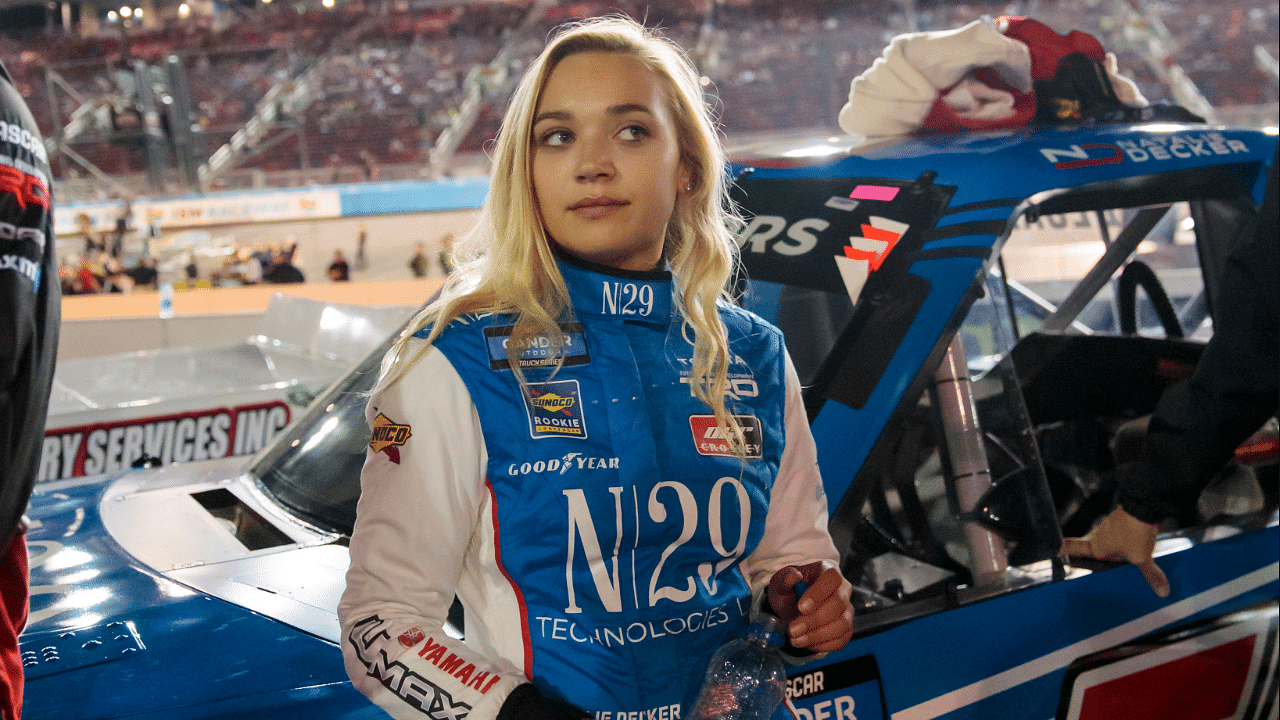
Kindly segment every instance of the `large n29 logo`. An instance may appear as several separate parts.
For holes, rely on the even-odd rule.
[[[647,606],[652,607],[664,599],[679,603],[695,597],[699,581],[711,596],[717,593],[717,576],[738,561],[746,552],[751,524],[751,505],[748,491],[739,479],[723,476],[713,486],[706,502],[706,519],[711,548],[721,557],[718,561],[699,563],[697,580],[689,574],[671,584],[664,584],[663,569],[671,555],[693,538],[697,531],[701,513],[697,498],[688,486],[672,480],[656,483],[649,492],[646,509],[650,520],[659,524],[680,522],[680,535],[666,547],[650,573],[647,590]],[[619,557],[623,550],[625,534],[624,497],[627,488],[618,486],[607,489],[613,496],[615,542],[607,562],[583,489],[567,489],[563,491],[568,504],[568,530],[566,563],[567,613],[582,613],[582,607],[578,604],[573,571],[576,551],[580,543],[589,568],[591,578],[605,611],[622,612],[623,585],[620,578]],[[725,501],[736,502],[739,525],[734,547],[726,547],[721,522]],[[636,519],[637,531],[631,534],[631,550],[636,550],[640,536]],[[635,579],[643,570],[634,566],[636,554],[632,552],[632,575]],[[641,601],[633,583],[634,601],[639,606]],[[639,513],[639,498],[634,498],[636,508]],[[639,491],[632,485],[632,495]]]

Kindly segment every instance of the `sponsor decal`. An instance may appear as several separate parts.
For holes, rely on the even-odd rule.
[[[424,633],[418,628],[414,627],[401,634],[398,639],[402,646],[408,648],[412,648],[425,639]]]
[[[891,186],[868,185],[858,185],[849,195],[849,199],[856,200],[891,201],[897,196],[900,188]]]
[[[1058,717],[1067,720],[1104,720],[1121,716],[1129,720],[1160,720],[1171,717],[1201,718],[1256,717],[1248,708],[1251,698],[1259,698],[1259,684],[1266,684],[1266,667],[1273,666],[1277,613],[1274,605],[1263,610],[1246,612],[1215,620],[1201,627],[1106,650],[1076,661],[1066,672]]]
[[[557,349],[553,347],[551,340],[546,337],[532,337],[518,355],[517,361],[521,368],[537,368],[557,365],[570,366],[582,365],[590,363],[590,357],[585,338],[583,326],[578,323],[566,323],[560,325],[563,335],[562,356],[557,355]],[[491,370],[509,370],[511,366],[508,353],[509,338],[515,326],[485,327],[486,346],[489,356]]]
[[[1067,150],[1042,148],[1041,153],[1053,163],[1056,169],[1065,170],[1109,164],[1116,164],[1122,162],[1125,156],[1117,145],[1110,143],[1088,143],[1079,145],[1073,145]],[[1071,158],[1067,160],[1059,160],[1063,157]]]
[[[613,469],[618,469],[620,460],[616,457],[599,457],[587,456],[582,453],[570,452],[561,457],[518,464],[512,462],[508,469],[508,474],[513,477],[541,473],[556,473],[563,475],[571,471]]]
[[[268,403],[202,410],[193,412],[49,430],[45,436],[38,482],[57,480],[129,469],[138,462],[166,464],[253,454],[269,443],[290,422],[290,410],[285,402],[273,401]]]
[[[4,158],[0,163],[0,192],[6,192],[12,195],[22,210],[26,210],[33,205],[49,210],[49,194],[45,183],[38,177],[12,166],[7,162],[8,158]]]
[[[472,707],[464,702],[456,702],[450,693],[426,678],[412,671],[401,662],[389,662],[386,652],[375,647],[389,638],[387,623],[375,615],[359,622],[353,627],[348,639],[358,659],[366,669],[367,675],[376,679],[407,704],[432,720],[465,720]]]
[[[33,134],[20,124],[7,122],[0,120],[0,143],[5,143],[17,146],[25,150],[47,166],[48,158],[42,139]]]
[[[610,711],[597,711],[592,715],[597,720],[679,720],[683,716],[681,703],[633,711],[622,710]]]
[[[674,614],[660,621],[654,620],[633,622],[628,625],[604,626],[591,626],[581,625],[566,617],[538,616],[533,618],[533,627],[540,636],[550,640],[599,645],[608,648],[620,648],[629,645],[636,645],[670,636],[696,633],[719,626],[732,621],[739,621],[748,615],[750,598],[739,598],[708,609],[682,614]]]
[[[587,438],[587,433],[579,384],[576,379],[529,384],[529,395],[525,400],[532,437],[568,437]]]
[[[0,257],[0,270],[12,270],[20,274],[27,276],[33,284],[38,288],[40,276],[40,268],[38,264],[30,259],[22,256],[9,254],[2,254]]]
[[[730,367],[724,388],[724,397],[736,401],[741,401],[745,398],[759,397],[759,389],[749,365],[741,356],[730,353]],[[692,360],[689,356],[675,358],[680,365],[679,371],[680,375],[679,382],[685,385],[691,385]],[[687,323],[682,328],[682,333],[685,340],[692,347],[694,343],[693,334]]]
[[[478,670],[474,664],[467,662],[452,652],[448,652],[447,647],[429,636],[425,641],[423,648],[418,652],[419,656],[431,662],[438,668],[461,681],[466,686],[471,687],[484,694],[501,678],[498,674]]]
[[[786,685],[786,696],[796,708],[796,716],[801,720],[885,720],[888,716],[884,705],[880,674],[874,655],[865,655],[811,670],[802,671],[788,677]]]
[[[693,415],[688,418],[695,448],[700,455],[709,456],[732,456],[733,452],[726,430],[717,425],[714,415]],[[763,433],[760,421],[754,415],[734,415],[743,433],[746,457],[751,458],[762,458]]]
[[[1143,135],[1133,139],[1118,140],[1114,143],[1088,143],[1069,146],[1065,148],[1040,148],[1040,153],[1060,171],[1100,165],[1121,163],[1126,160],[1136,163],[1228,155],[1251,152],[1242,140],[1226,138],[1221,132],[1195,132],[1163,135]]]
[[[0,222],[0,239],[7,240],[29,240],[33,242],[43,251],[45,244],[45,233],[40,229],[21,227],[5,222]]]
[[[396,464],[400,464],[400,458],[399,447],[404,445],[412,435],[410,426],[396,423],[384,414],[380,412],[374,419],[372,425],[372,434],[369,446],[373,452],[386,454],[390,461]]]

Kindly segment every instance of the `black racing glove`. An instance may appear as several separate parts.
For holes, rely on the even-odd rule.
[[[531,683],[523,683],[513,690],[500,708],[496,720],[591,720],[591,716],[586,712],[568,703],[544,695],[537,686]]]

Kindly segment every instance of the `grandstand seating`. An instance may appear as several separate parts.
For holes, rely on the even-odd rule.
[[[0,54],[46,133],[52,135],[82,103],[99,103],[99,125],[81,132],[70,142],[74,151],[111,176],[142,172],[145,158],[139,137],[107,132],[111,105],[124,109],[129,102],[112,70],[124,70],[127,58],[157,63],[171,53],[181,58],[203,138],[204,157],[223,144],[252,117],[257,103],[274,84],[286,83],[327,53],[318,88],[305,108],[285,108],[271,140],[242,164],[264,172],[308,170],[311,183],[374,178],[382,168],[426,167],[430,151],[464,97],[466,73],[491,61],[533,5],[543,13],[534,31],[511,47],[510,77],[518,77],[554,26],[577,18],[620,10],[659,27],[692,53],[711,85],[727,135],[795,129],[833,129],[851,79],[871,65],[893,35],[908,30],[903,4],[891,0],[774,2],[767,0],[686,1],[585,0],[535,4],[459,0],[451,3],[399,0],[383,5],[352,0],[335,8],[299,11],[297,5],[265,4],[215,28],[209,21],[168,19],[155,29],[103,32],[85,38],[57,31],[28,37],[0,36]],[[1276,102],[1276,83],[1254,67],[1253,48],[1259,44],[1277,58],[1277,7],[1253,0],[1226,11],[1206,0],[1151,0],[1144,8],[1159,15],[1177,42],[1176,58],[1215,107]],[[1124,29],[1109,23],[1097,0],[1045,0],[1035,3],[1037,17],[1060,29],[1074,27],[1093,33],[1119,55],[1122,68],[1153,102],[1171,98],[1147,60],[1125,42]],[[954,28],[976,18],[1018,10],[1020,3],[978,1],[955,3],[916,1],[915,26],[921,30]],[[496,86],[484,95],[478,117],[457,152],[478,154],[496,133],[510,87]],[[84,171],[58,157],[54,173],[65,178]],[[333,51],[338,38],[358,25],[360,36]]]

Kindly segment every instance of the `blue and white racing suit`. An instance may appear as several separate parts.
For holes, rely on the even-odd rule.
[[[784,566],[838,560],[827,527],[827,507],[796,375],[777,329],[742,309],[722,307],[731,353],[726,401],[746,433],[748,462],[733,456],[709,409],[690,395],[691,334],[673,307],[673,283],[668,272],[624,272],[562,259],[559,266],[571,294],[576,322],[564,324],[564,366],[553,372],[547,349],[535,341],[518,354],[530,391],[523,395],[507,359],[512,317],[467,315],[454,321],[404,377],[370,399],[366,414],[374,433],[364,468],[347,588],[339,608],[346,668],[357,687],[396,718],[493,718],[512,688],[525,681],[607,720],[683,718],[696,695],[707,662],[718,645],[741,633],[770,576]],[[455,592],[466,610],[466,642],[445,635],[441,629]],[[415,339],[408,354],[424,350],[424,340]],[[774,717],[791,717],[785,706]]]

